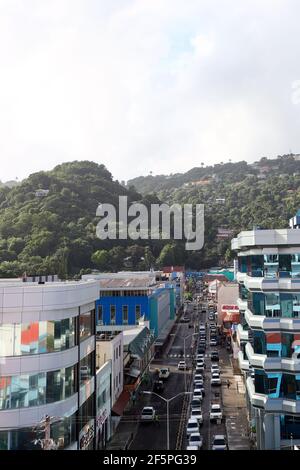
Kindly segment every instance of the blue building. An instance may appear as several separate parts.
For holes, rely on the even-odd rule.
[[[129,273],[121,273],[94,275],[89,276],[95,279],[99,279],[99,297],[96,302],[96,324],[98,331],[102,330],[109,326],[126,328],[137,325],[142,320],[149,323],[149,329],[153,331],[156,339],[166,339],[175,321],[176,305],[176,298],[175,283],[169,282],[157,281],[155,277],[152,273]]]

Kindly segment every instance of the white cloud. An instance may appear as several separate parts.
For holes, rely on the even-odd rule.
[[[300,6],[297,0],[246,0],[239,3],[234,0],[188,0],[111,0],[105,3],[93,0],[0,0],[0,131],[1,179],[21,178],[41,169],[49,169],[61,161],[77,159],[91,159],[105,164],[117,179],[127,179],[140,174],[185,171],[203,161],[215,162],[244,159],[251,160],[270,155],[300,150],[298,88],[290,88],[300,77],[298,26]]]

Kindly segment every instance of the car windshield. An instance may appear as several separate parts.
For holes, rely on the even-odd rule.
[[[188,424],[189,429],[190,428],[194,428],[197,429],[198,428],[198,424],[196,422],[192,422]]]
[[[218,407],[214,407],[213,409],[212,407],[212,412],[220,412],[220,408]]]
[[[224,439],[215,439],[214,441],[214,445],[225,445],[225,443]]]
[[[151,409],[144,409],[142,413],[147,415],[151,415],[153,412],[153,410]]]
[[[192,435],[190,439],[191,442],[200,441],[200,436],[198,435]]]

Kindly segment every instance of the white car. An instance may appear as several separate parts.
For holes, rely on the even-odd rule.
[[[197,446],[199,450],[200,449],[201,449],[203,444],[203,440],[202,437],[199,432],[197,433],[193,433],[190,435],[189,442],[189,446]]]
[[[202,374],[198,373],[200,374],[195,374],[194,379],[194,384],[198,381],[203,381],[203,377]]]
[[[224,435],[215,435],[213,439],[212,448],[212,450],[225,450],[229,449],[227,447],[226,439]]]
[[[187,439],[192,433],[196,433],[199,432],[199,424],[197,419],[193,417],[191,417],[188,421],[186,432],[187,434]]]
[[[223,416],[221,406],[218,404],[213,404],[211,405],[210,414],[210,421],[218,420],[222,420]]]
[[[217,385],[221,385],[221,381],[220,376],[218,373],[214,372],[213,374],[212,372],[211,380],[211,384],[212,386]]]
[[[202,371],[204,370],[205,366],[204,361],[197,361],[196,365],[196,369],[198,369]]]
[[[191,451],[199,450],[198,447],[199,446],[192,445],[188,445],[186,448],[186,450],[193,450]]]
[[[211,371],[212,375],[213,373],[217,373],[220,374],[220,370],[218,364],[212,364],[211,367]]]
[[[190,420],[191,419],[197,419],[199,425],[202,425],[203,423],[203,417],[201,408],[195,408],[191,410]]]
[[[197,354],[196,359],[197,361],[201,360],[205,361],[204,360],[205,355],[203,354]]]
[[[217,346],[217,340],[213,338],[210,340],[210,346]]]
[[[148,407],[150,406],[146,407],[145,407],[142,409],[141,418],[142,421],[154,421],[156,413],[154,407]]]
[[[194,381],[194,388],[198,388],[198,386],[203,386],[204,384],[204,383],[203,379],[198,379],[200,380]]]
[[[180,361],[178,364],[178,370],[186,370],[187,368],[186,362],[184,361]]]
[[[194,389],[193,394],[193,398],[199,398],[201,402],[203,399],[202,390],[198,388],[196,389]]]

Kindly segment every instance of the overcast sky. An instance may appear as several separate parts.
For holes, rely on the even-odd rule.
[[[64,161],[87,159],[105,164],[116,179],[125,180],[139,175],[184,172],[202,162],[206,164],[241,160],[254,161],[264,156],[275,156],[291,151],[300,154],[300,39],[299,30],[300,0],[0,0],[0,180],[21,179],[36,171],[47,170]]]

